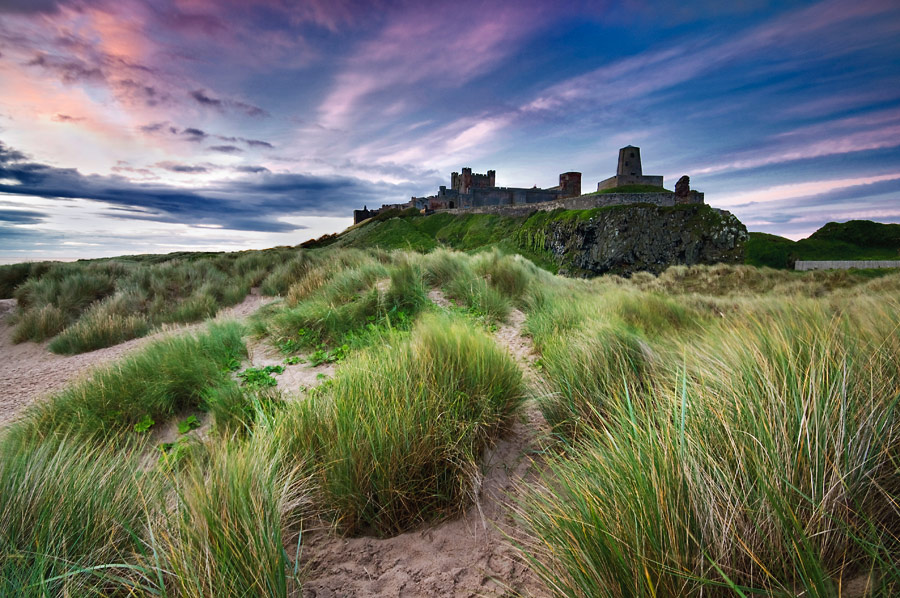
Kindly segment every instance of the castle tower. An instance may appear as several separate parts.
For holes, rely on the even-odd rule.
[[[561,193],[560,197],[576,197],[581,195],[581,182],[582,174],[579,172],[567,172],[559,175],[559,188],[562,193]]]
[[[640,148],[630,145],[620,149],[617,170],[617,176],[636,177],[642,177],[642,167],[640,153]]]

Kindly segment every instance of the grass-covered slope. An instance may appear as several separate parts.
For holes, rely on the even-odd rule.
[[[886,224],[863,220],[852,220],[844,223],[831,222],[825,225],[807,238],[795,242],[789,239],[766,233],[752,232],[746,246],[746,264],[779,268],[792,268],[796,260],[900,260],[900,224]]]

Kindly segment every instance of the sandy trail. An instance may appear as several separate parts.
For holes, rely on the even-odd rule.
[[[302,562],[307,572],[302,594],[308,598],[381,596],[404,597],[496,597],[522,594],[539,597],[549,595],[508,538],[521,539],[523,532],[517,526],[507,505],[510,498],[535,476],[532,454],[537,450],[540,435],[546,424],[532,401],[524,409],[523,417],[513,423],[507,433],[484,454],[481,486],[476,504],[472,505],[458,518],[388,539],[370,538],[337,538],[327,531],[312,531],[305,534]],[[530,340],[520,334],[525,315],[514,309],[508,321],[495,332],[498,343],[507,348],[522,366],[528,381],[536,379],[531,364],[534,359]],[[450,305],[439,291],[431,291],[430,298],[438,305]]]
[[[72,356],[62,356],[51,353],[47,348],[47,342],[41,343],[28,342],[15,344],[11,340],[13,327],[8,323],[15,306],[15,299],[0,300],[0,427],[12,421],[29,405],[42,397],[59,390],[71,382],[84,376],[97,366],[111,362],[163,336],[196,330],[206,325],[205,321],[187,325],[168,326],[148,336],[124,342],[114,346]],[[258,289],[254,289],[240,304],[220,310],[215,320],[244,319],[273,298],[259,296]]]

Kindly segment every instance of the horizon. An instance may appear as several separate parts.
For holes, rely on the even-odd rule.
[[[752,231],[803,239],[827,222],[861,219],[900,224],[900,5],[884,0],[779,3],[751,0],[730,6],[698,1],[667,10],[643,1],[614,6],[592,1],[419,4],[400,2],[311,1],[299,5],[275,0],[220,2],[201,0],[132,1],[0,0],[0,83],[7,92],[0,99],[0,260],[80,259],[178,251],[232,251],[291,245],[348,227],[354,210],[432,194],[462,167],[496,171],[498,186],[551,187],[561,172],[582,171],[584,193],[614,172],[619,147],[640,145],[645,174],[665,176],[667,189],[684,173],[710,206],[731,211]]]

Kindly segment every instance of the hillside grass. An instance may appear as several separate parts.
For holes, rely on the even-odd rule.
[[[550,427],[539,435],[540,476],[511,497],[526,537],[519,540],[524,555],[554,596],[835,596],[850,582],[869,579],[869,595],[888,597],[900,591],[900,300],[900,273],[796,272],[740,265],[673,267],[661,274],[576,280],[554,276],[523,257],[495,249],[470,254],[438,247],[428,253],[334,247],[288,253],[273,267],[245,264],[280,300],[257,313],[249,331],[282,351],[337,361],[335,377],[297,397],[240,384],[233,374],[246,358],[244,330],[235,324],[212,326],[201,334],[162,339],[37,404],[0,435],[0,590],[8,595],[285,596],[300,593],[306,564],[301,550],[305,529],[331,524],[336,534],[388,537],[424,527],[469,509],[478,492],[482,456],[529,398],[520,368],[490,333],[516,308],[525,313],[525,330],[538,352],[536,400]],[[154,434],[163,424],[208,409],[211,425],[161,448]],[[452,303],[442,309],[431,300],[436,290]]]
[[[745,247],[746,255],[746,263],[757,266],[764,266],[776,268],[792,268],[796,260],[900,260],[900,224],[885,224],[868,221],[852,220],[844,223],[828,223],[807,238],[796,241],[765,233],[751,232],[750,237]]]

